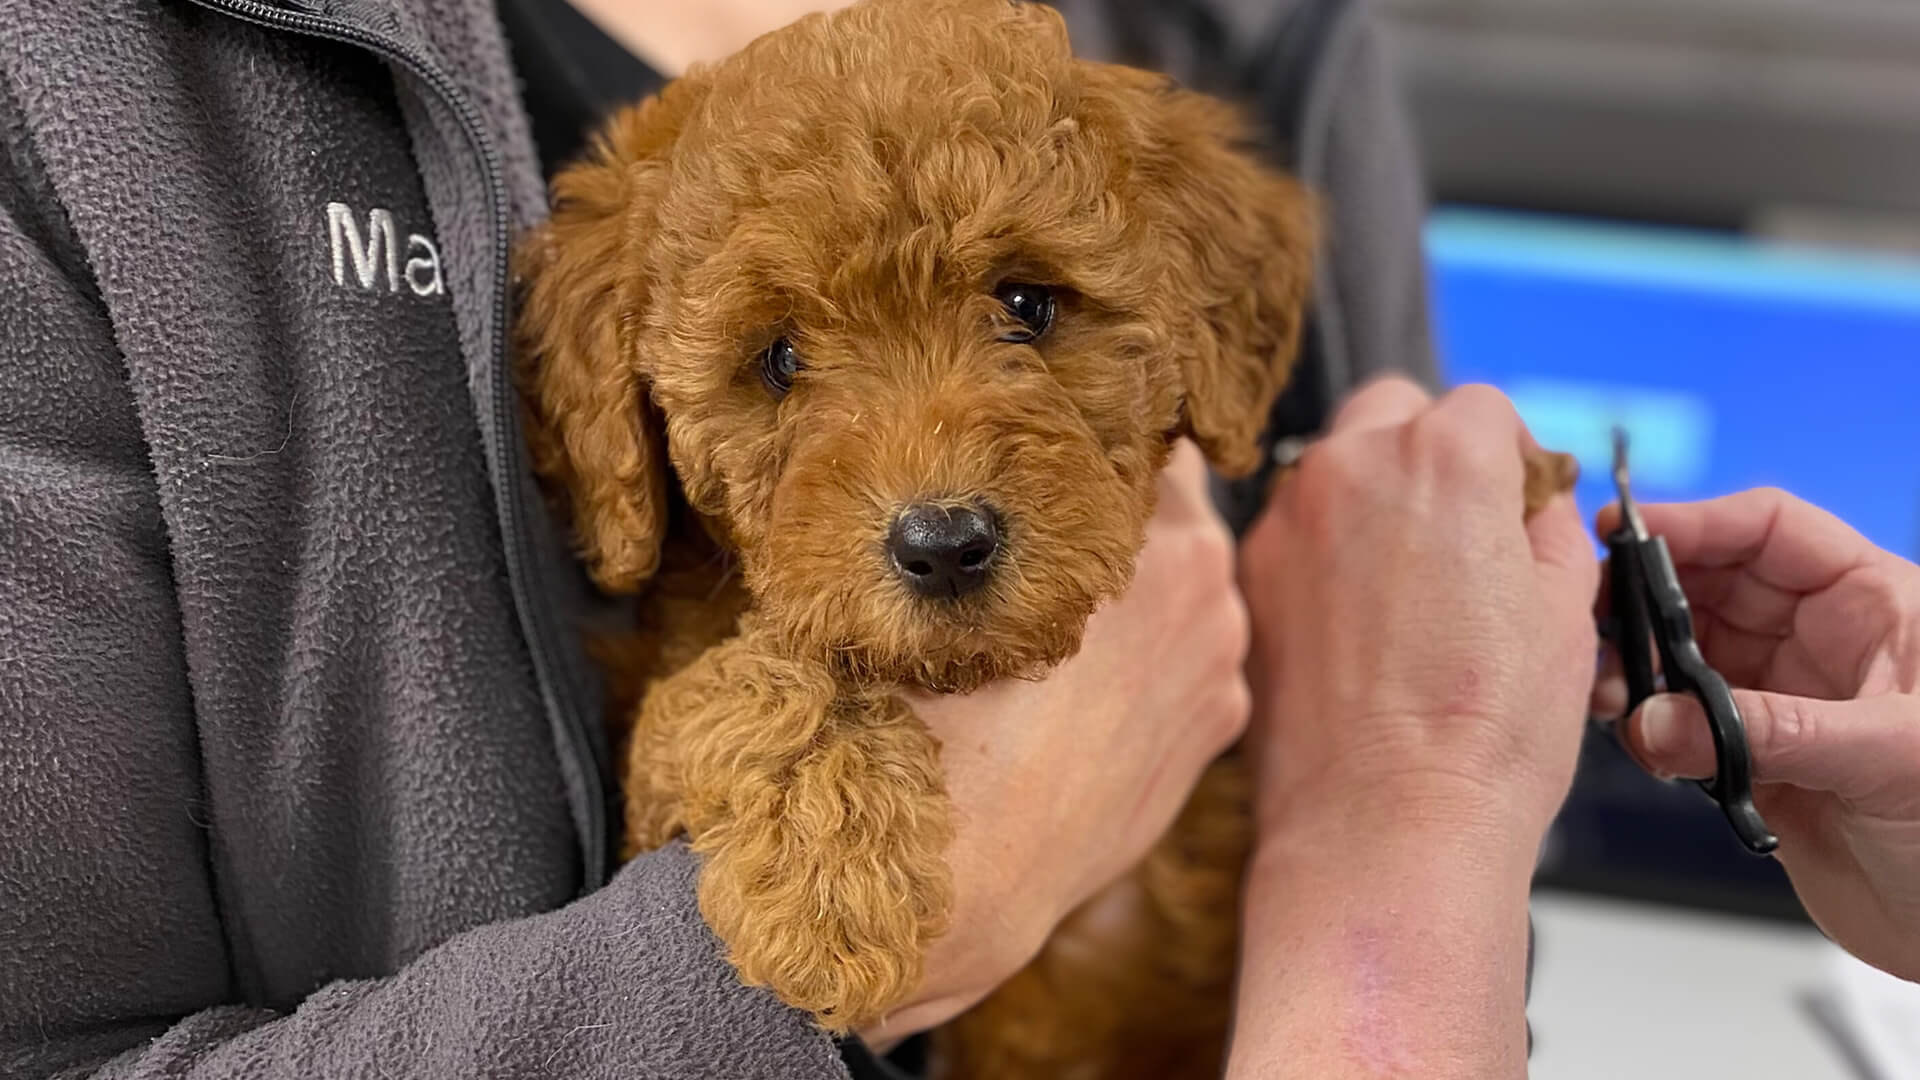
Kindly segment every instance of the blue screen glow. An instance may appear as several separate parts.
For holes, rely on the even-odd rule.
[[[1508,392],[1542,444],[1577,454],[1584,470],[1578,498],[1588,516],[1611,498],[1609,431],[1618,422],[1632,433],[1635,494],[1646,501],[1692,500],[1763,485],[1781,486],[1833,511],[1880,545],[1911,558],[1920,556],[1920,260],[1820,254],[1684,230],[1580,222],[1488,211],[1441,210],[1430,221],[1428,237],[1441,358],[1451,383],[1488,382]]]

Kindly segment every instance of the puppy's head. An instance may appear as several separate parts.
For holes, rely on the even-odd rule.
[[[1302,190],[1249,157],[1234,112],[1149,73],[1073,60],[1059,16],[1046,7],[996,0],[873,0],[772,33],[722,65],[694,72],[614,121],[591,157],[556,180],[554,216],[522,250],[528,288],[520,328],[537,467],[566,493],[586,558],[603,588],[633,591],[657,568],[670,466],[688,503],[738,553],[758,611],[795,648],[856,675],[953,690],[1059,661],[1076,649],[1087,615],[1127,583],[1171,439],[1188,434],[1228,473],[1255,466],[1259,431],[1292,360],[1314,247],[1311,208]]]

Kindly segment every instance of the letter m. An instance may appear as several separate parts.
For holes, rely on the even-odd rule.
[[[351,208],[342,203],[331,202],[327,206],[333,277],[337,286],[346,286],[349,265],[361,289],[378,289],[379,271],[384,264],[387,291],[397,292],[400,281],[396,227],[391,213],[387,209],[375,208],[369,214],[367,231],[363,236]]]

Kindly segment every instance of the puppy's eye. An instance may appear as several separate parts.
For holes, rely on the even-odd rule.
[[[783,337],[776,340],[763,351],[760,358],[761,376],[767,388],[776,400],[785,396],[791,390],[796,373],[804,366],[791,342]]]
[[[1047,286],[1025,283],[1008,282],[999,286],[995,294],[1011,316],[1022,325],[1007,330],[1002,336],[1002,341],[1022,343],[1035,341],[1046,332],[1054,319],[1055,305],[1052,291]]]

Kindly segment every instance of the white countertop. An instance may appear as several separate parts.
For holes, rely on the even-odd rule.
[[[1835,950],[1814,929],[1665,907],[1544,892],[1535,896],[1536,966],[1530,1015],[1535,1039],[1530,1076],[1538,1080],[1853,1080],[1858,1075],[1804,1006],[1805,997],[1824,985]]]

